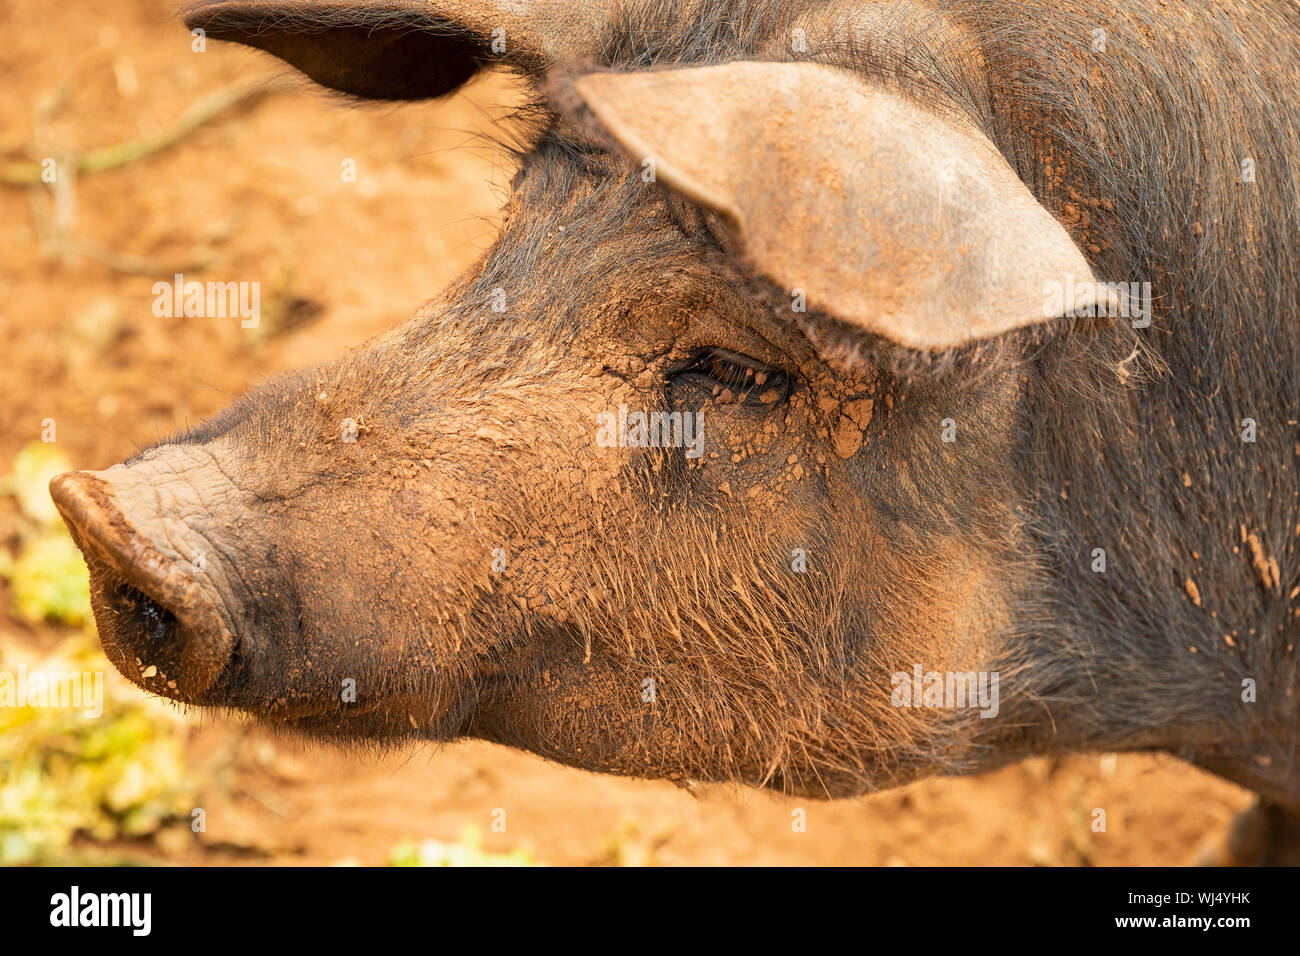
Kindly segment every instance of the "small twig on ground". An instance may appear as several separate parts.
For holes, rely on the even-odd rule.
[[[226,111],[238,105],[255,101],[266,95],[293,88],[299,84],[295,77],[282,75],[223,87],[194,103],[169,125],[152,135],[89,151],[69,158],[74,173],[84,175],[120,167],[171,147],[201,126]],[[38,161],[0,163],[0,185],[25,185],[42,182],[42,166]]]
[[[205,270],[214,266],[223,258],[211,249],[201,248],[193,251],[187,259],[162,260],[121,253],[105,245],[89,240],[68,240],[67,251],[90,258],[119,273],[140,276],[170,275]]]

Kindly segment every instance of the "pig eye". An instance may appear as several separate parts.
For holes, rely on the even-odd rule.
[[[756,405],[771,405],[787,396],[789,384],[788,375],[748,356],[720,349],[708,349],[692,357],[686,365],[674,373],[673,379],[695,382],[710,389],[714,397],[737,403]]]

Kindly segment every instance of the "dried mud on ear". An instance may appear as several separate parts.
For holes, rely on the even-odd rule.
[[[588,108],[578,111],[588,126],[594,117],[629,157],[674,190],[724,219],[753,269],[783,288],[800,290],[812,306],[853,328],[917,350],[944,350],[1049,321],[1079,309],[1110,308],[1110,296],[1062,225],[1041,205],[975,123],[952,105],[942,112],[877,80],[815,63],[739,62],[672,70],[587,73],[561,94],[570,102],[575,91]],[[1058,309],[1044,305],[1044,285],[1069,287],[1071,302]]]

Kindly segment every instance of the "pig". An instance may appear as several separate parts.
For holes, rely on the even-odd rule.
[[[1029,757],[1087,751],[1166,751],[1255,791],[1261,799],[1234,851],[1258,862],[1298,852],[1297,690],[1300,368],[1298,346],[1300,17],[1293,6],[1227,2],[627,0],[596,4],[515,0],[206,0],[187,10],[190,28],[270,52],[326,88],[360,99],[409,101],[446,95],[489,66],[516,72],[529,91],[524,138],[499,237],[477,265],[403,325],[332,361],[264,383],[215,417],[106,470],[58,476],[50,491],[90,568],[96,622],[108,658],[142,689],[186,704],[244,712],[283,730],[346,743],[483,738],[587,770],[677,781],[731,781],[830,799],[869,793],[932,775],[981,773]]]

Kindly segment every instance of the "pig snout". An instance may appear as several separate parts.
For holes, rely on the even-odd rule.
[[[229,664],[235,647],[229,622],[223,619],[221,595],[212,578],[221,572],[209,547],[191,526],[174,514],[195,516],[198,495],[193,482],[176,482],[174,470],[147,462],[137,465],[119,465],[102,472],[72,472],[55,477],[50,484],[51,495],[90,568],[92,604],[105,651],[116,668],[144,689],[188,703],[207,703],[206,695]],[[169,482],[159,481],[165,469]]]

